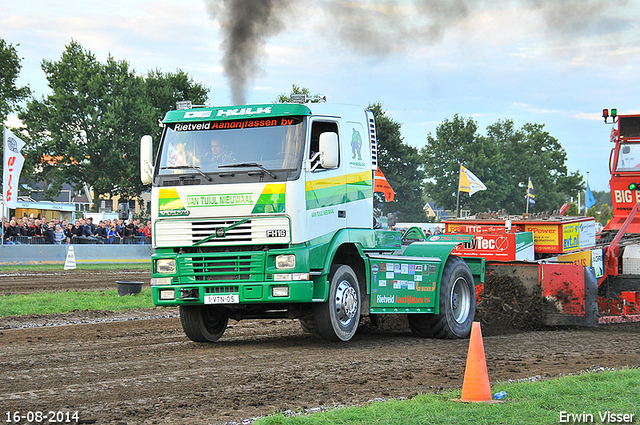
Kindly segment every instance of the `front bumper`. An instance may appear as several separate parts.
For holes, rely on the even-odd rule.
[[[153,301],[156,306],[164,306],[198,305],[211,304],[249,304],[272,303],[308,303],[313,301],[314,281],[305,281],[263,282],[242,283],[230,282],[211,284],[205,283],[201,284],[167,285],[152,286]]]
[[[155,306],[172,306],[206,304],[247,304],[270,303],[309,303],[325,297],[322,285],[315,285],[316,279],[322,280],[321,276],[310,277],[307,250],[301,247],[264,251],[242,251],[195,253],[177,253],[170,251],[156,251],[152,258],[153,262],[152,293]],[[292,268],[284,269],[276,267],[276,257],[284,255],[295,255],[295,264]],[[175,271],[162,273],[158,271],[158,260],[175,262]]]

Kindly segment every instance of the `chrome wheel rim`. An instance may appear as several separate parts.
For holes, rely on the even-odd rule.
[[[458,323],[464,323],[467,319],[469,314],[471,302],[471,297],[467,282],[464,278],[461,277],[456,280],[452,286],[450,299],[451,301],[451,311],[452,311],[454,320]]]
[[[355,289],[350,285],[348,281],[345,280],[340,282],[336,290],[335,303],[336,316],[341,325],[346,326],[353,320],[356,315],[358,307],[357,293]]]

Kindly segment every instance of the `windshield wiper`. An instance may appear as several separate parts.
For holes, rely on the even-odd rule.
[[[253,167],[257,167],[270,176],[275,179],[277,179],[277,176],[272,172],[265,168],[261,165],[257,163],[253,162],[248,162],[244,163],[230,164],[218,165],[219,168],[226,168]]]
[[[192,165],[178,165],[176,166],[162,167],[162,169],[192,169],[196,171],[210,182],[212,182],[212,178],[211,178],[207,175],[201,171],[199,167]]]

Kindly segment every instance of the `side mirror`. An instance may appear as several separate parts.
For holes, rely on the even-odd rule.
[[[338,137],[337,133],[331,132],[325,132],[320,135],[319,141],[320,155],[320,165],[324,168],[336,168],[338,165],[339,156],[338,153]]]
[[[141,180],[143,184],[148,184],[152,183],[154,170],[153,169],[153,161],[152,152],[153,148],[152,137],[148,135],[146,135],[141,138],[140,151],[140,164]]]

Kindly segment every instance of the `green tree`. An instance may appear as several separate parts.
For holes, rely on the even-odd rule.
[[[613,217],[612,211],[608,204],[607,205],[606,203],[601,205],[599,214],[598,215],[598,220],[603,226],[607,224]]]
[[[597,220],[598,215],[597,210],[596,212],[596,207],[595,205],[588,209],[586,216],[596,218]]]
[[[320,102],[320,94],[312,95],[310,90],[306,87],[298,86],[296,83],[292,84],[292,88],[291,92],[287,95],[286,93],[282,93],[275,99],[274,103],[286,103],[290,102],[291,96],[295,94],[304,94],[311,103],[316,103]]]
[[[21,62],[17,52],[16,47],[0,38],[0,122],[4,123],[10,113],[16,109],[18,103],[28,98],[31,92],[28,86],[20,87],[16,87],[16,82],[22,67]],[[0,158],[3,158],[4,143],[0,143]],[[0,182],[3,180],[0,174]]]
[[[487,136],[478,135],[475,121],[455,115],[452,121],[446,120],[437,128],[435,137],[429,133],[426,146],[420,151],[424,159],[427,182],[424,187],[427,195],[446,209],[455,209],[461,164],[475,174],[487,187],[486,191],[478,192],[470,197],[465,193],[460,194],[461,209],[470,209],[472,213],[483,211],[505,209],[511,214],[523,213],[526,208],[525,195],[530,178],[536,194],[536,205],[530,207],[529,211],[551,211],[559,209],[568,196],[576,195],[582,188],[580,173],[568,173],[565,165],[566,153],[557,140],[544,130],[544,126],[539,124],[527,124],[517,130],[511,120],[499,121],[487,127]]]
[[[570,201],[569,206],[565,214],[565,216],[570,216],[568,217],[574,216],[578,216],[578,214],[579,214],[577,205],[573,202],[571,202]]]
[[[493,163],[501,154],[498,146],[489,144],[486,139],[479,137],[477,130],[477,124],[471,119],[466,119],[456,114],[451,121],[447,119],[437,127],[435,137],[431,133],[427,137],[427,143],[420,151],[427,180],[424,186],[426,194],[436,205],[449,210],[455,210],[457,205],[457,194],[461,165],[473,172],[489,189],[500,188],[499,182],[495,181],[492,175]],[[476,193],[470,197],[467,193],[461,193],[460,202],[461,209],[484,210],[487,199],[486,190]]]
[[[0,38],[0,121],[4,122],[7,118],[8,114],[14,111],[18,103],[28,98],[31,92],[28,86],[20,87],[16,87],[16,82],[22,67],[21,62],[17,52],[16,47]]]
[[[132,195],[142,191],[142,186],[137,177],[138,141],[141,135],[151,131],[150,108],[144,106],[143,80],[131,69],[126,61],[116,61],[110,55],[104,65],[98,62],[92,53],[84,49],[79,43],[72,41],[66,48],[59,61],[44,60],[41,64],[53,93],[40,101],[34,99],[28,103],[26,111],[20,115],[33,141],[30,148],[43,165],[42,177],[50,183],[49,192],[58,192],[63,182],[67,182],[78,188],[86,184],[94,189],[96,204],[100,195],[107,194]],[[54,161],[41,161],[46,154],[53,156]]]
[[[611,193],[610,191],[592,191],[596,204],[595,203],[596,207],[606,204],[610,207],[612,206]]]
[[[544,130],[544,125],[527,123],[522,128],[523,138],[522,149],[517,157],[522,159],[512,166],[517,166],[522,182],[527,182],[526,177],[532,180],[536,193],[535,211],[551,211],[559,209],[570,196],[575,196],[586,187],[582,184],[583,178],[578,172],[568,173],[566,166],[566,152],[557,139]]]
[[[136,73],[126,61],[118,61],[109,55],[105,63],[100,63],[90,51],[84,49],[79,43],[72,41],[66,48],[58,61],[43,61],[42,66],[47,78],[52,94],[40,100],[32,99],[27,106],[27,110],[20,114],[32,140],[29,144],[30,157],[38,178],[47,182],[46,196],[51,197],[59,193],[62,183],[69,183],[77,189],[86,184],[95,191],[94,205],[98,204],[100,195],[119,195],[125,198],[135,198],[145,189],[139,178],[139,145],[141,136],[146,134],[155,135],[157,140],[159,133],[158,121],[174,102],[186,95],[197,94],[195,101],[202,100],[202,87],[191,91],[192,86],[197,86],[183,73],[163,74],[156,70],[149,73],[146,79]]]
[[[163,73],[159,69],[155,69],[148,72],[144,80],[144,85],[146,100],[153,111],[156,122],[163,119],[165,114],[170,110],[175,109],[177,101],[190,100],[194,104],[204,104],[207,100],[209,89],[197,82],[182,70],[178,70],[174,73]],[[159,141],[163,128],[156,124],[154,132],[150,133],[153,137],[155,144]]]
[[[378,151],[378,164],[396,195],[394,201],[387,203],[380,194],[376,194],[376,206],[380,208],[384,214],[399,212],[397,221],[406,222],[423,222],[427,219],[424,210],[422,185],[424,178],[424,173],[421,168],[422,161],[417,148],[407,145],[401,134],[401,124],[387,116],[380,103],[375,103],[368,106],[375,116]]]

